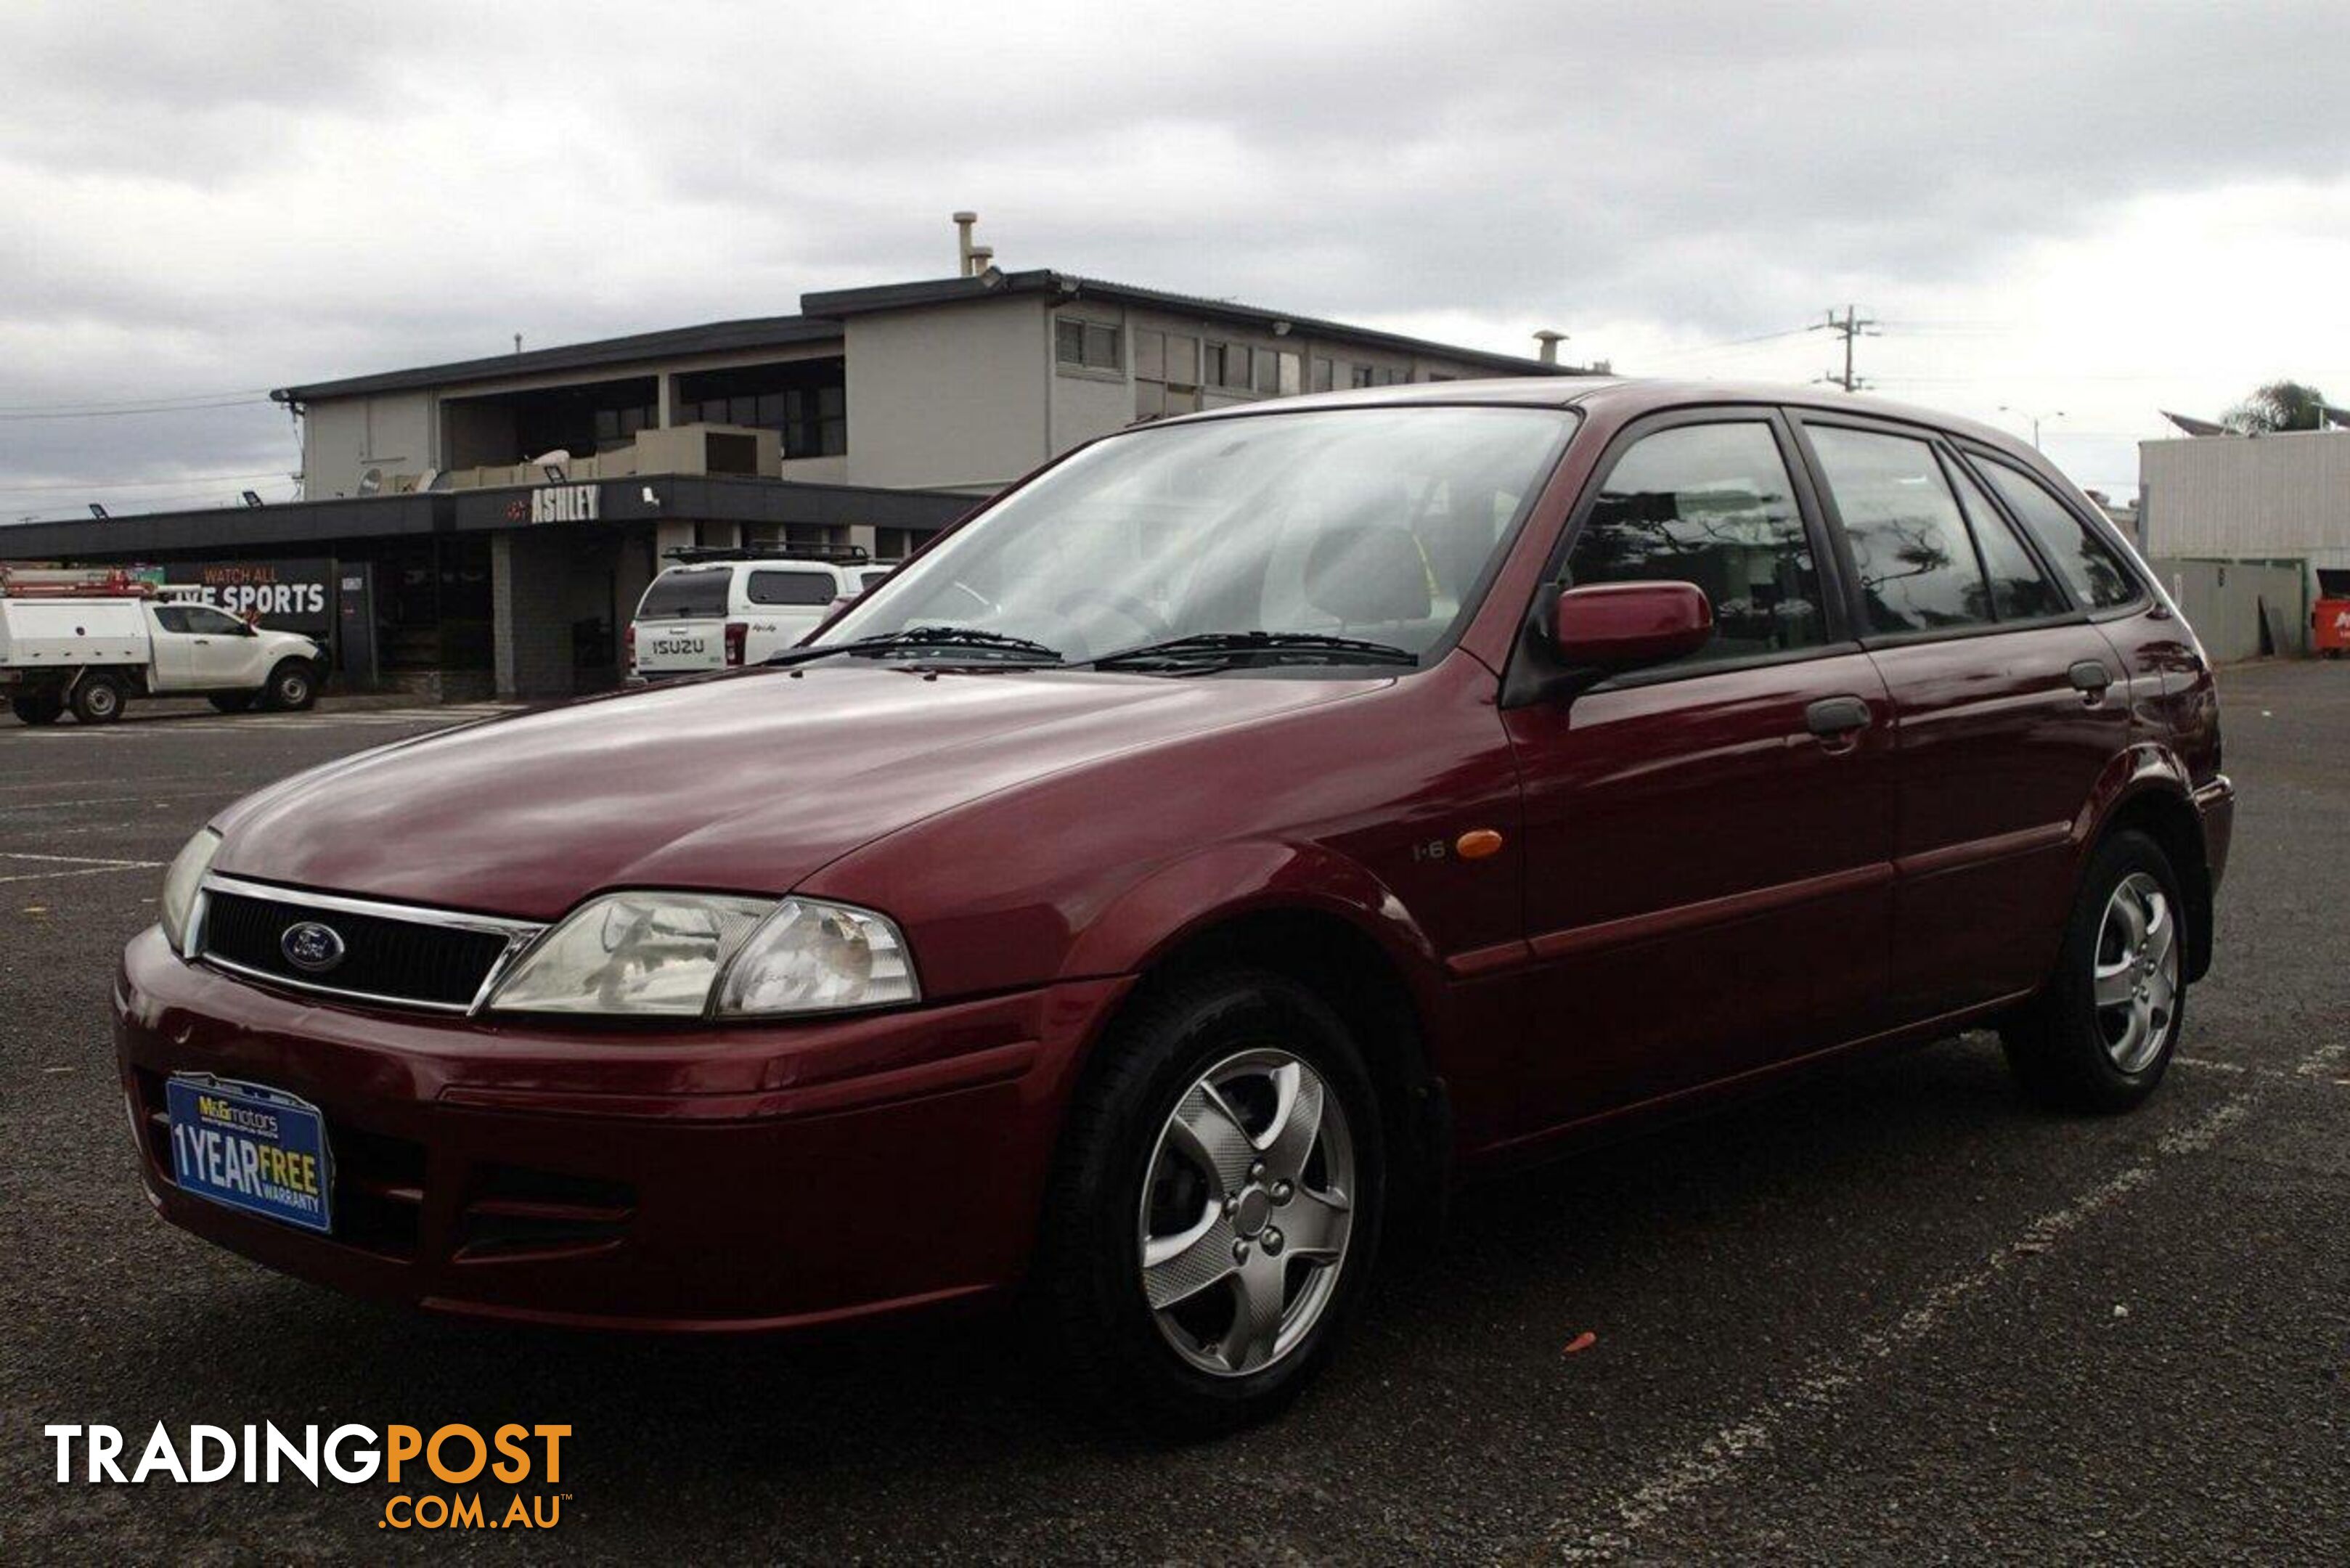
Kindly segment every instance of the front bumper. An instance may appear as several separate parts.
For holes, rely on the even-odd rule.
[[[1099,980],[911,1011],[779,1026],[703,1028],[689,1034],[440,1018],[323,1004],[183,962],[151,928],[126,949],[113,1011],[118,1055],[150,1200],[172,1222],[276,1269],[347,1292],[483,1317],[683,1331],[790,1328],[983,1293],[1015,1283],[1026,1263],[1060,1116],[1083,1044],[1128,982]],[[173,1184],[161,1084],[173,1072],[204,1072],[288,1091],[322,1109],[333,1154],[335,1235],[321,1237],[185,1195]]]

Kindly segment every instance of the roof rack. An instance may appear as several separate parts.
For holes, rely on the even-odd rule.
[[[44,597],[159,597],[161,586],[135,575],[136,568],[115,566],[88,568],[11,566],[0,564],[0,597],[21,598]]]
[[[734,561],[805,560],[843,565],[862,565],[872,558],[863,546],[822,545],[809,545],[779,543],[764,546],[676,546],[663,552],[664,558],[686,565]]]

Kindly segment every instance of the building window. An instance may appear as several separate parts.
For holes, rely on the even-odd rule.
[[[1249,350],[1246,346],[1211,341],[1205,345],[1204,384],[1217,388],[1244,389],[1249,386]]]
[[[1372,379],[1373,371],[1371,367],[1358,364],[1348,365],[1348,386],[1354,389],[1367,388],[1374,384]]]
[[[838,455],[847,452],[844,358],[829,358],[678,375],[674,383],[672,424],[713,423],[777,431],[782,438],[783,456],[787,459]]]
[[[1114,372],[1123,369],[1123,329],[1118,326],[1064,317],[1055,319],[1055,358],[1059,366],[1068,369]]]

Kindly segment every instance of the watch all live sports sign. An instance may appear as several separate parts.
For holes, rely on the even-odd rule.
[[[166,586],[197,587],[203,601],[241,618],[256,616],[262,627],[326,639],[334,627],[333,563],[324,557],[283,560],[177,563],[142,568],[138,576]]]

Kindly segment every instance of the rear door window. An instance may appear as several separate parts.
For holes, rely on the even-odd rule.
[[[158,607],[153,612],[157,625],[165,631],[176,634],[185,634],[190,630],[187,607],[172,606],[169,607]]]
[[[827,606],[839,594],[835,577],[828,572],[754,570],[749,574],[746,593],[750,604],[766,606]]]
[[[2117,608],[2138,599],[2138,587],[2114,550],[2040,482],[2001,462],[1984,461],[1977,466],[2020,518],[2085,608]]]
[[[727,611],[731,570],[717,568],[665,571],[648,588],[638,610],[639,619],[707,618],[723,618]]]
[[[1992,597],[1963,516],[1929,442],[1908,437],[1824,425],[1806,427],[1854,559],[1869,632],[1897,634],[1982,625],[1993,620]]]
[[[1674,426],[1642,438],[1624,452],[1603,483],[1566,563],[1566,587],[1631,581],[1686,581],[1703,590],[1714,607],[1715,636],[1690,661],[1746,658],[1819,646],[1825,641],[1817,566],[1784,461],[1770,426],[1759,420]]]

